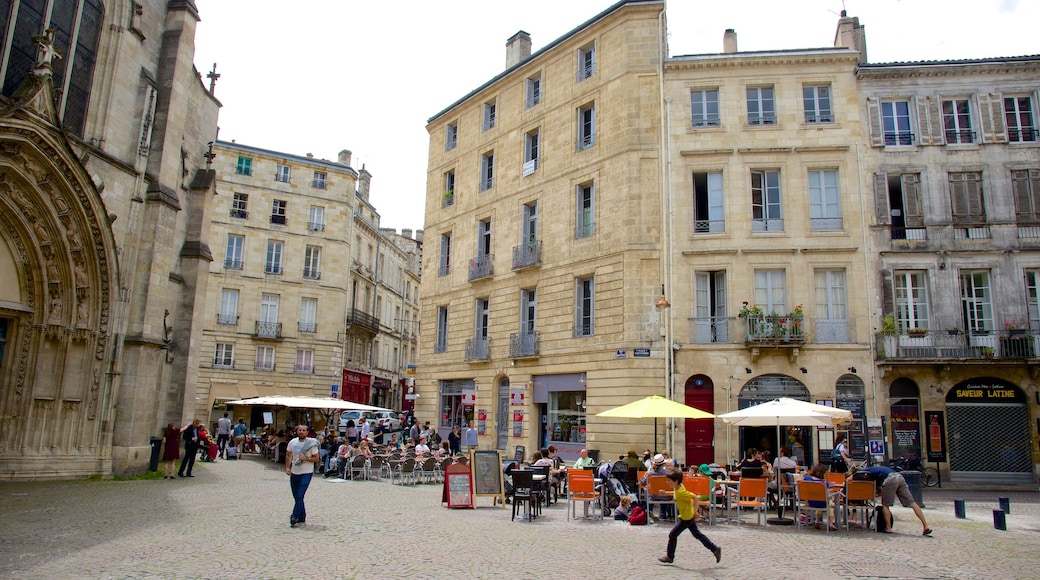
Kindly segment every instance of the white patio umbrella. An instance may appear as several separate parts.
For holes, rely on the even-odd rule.
[[[350,410],[369,411],[390,411],[390,409],[362,404],[335,398],[298,396],[265,396],[226,402],[225,405],[263,406],[316,409],[320,412],[328,423],[332,414],[336,411]]]
[[[739,426],[777,426],[777,446],[781,443],[780,425],[829,427],[847,422],[852,419],[851,411],[811,403],[788,398],[779,398],[743,409],[719,415],[725,422]]]

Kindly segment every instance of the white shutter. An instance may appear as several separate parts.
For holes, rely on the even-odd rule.
[[[709,173],[707,176],[708,198],[708,206],[709,232],[720,232],[725,231],[724,216],[723,186],[722,173]]]
[[[868,98],[866,105],[868,123],[871,145],[877,147],[884,146],[884,137],[881,122],[880,109],[880,105],[877,98]]]
[[[904,222],[907,227],[923,227],[923,215],[921,203],[919,180],[919,174],[903,174],[901,178],[903,193]]]
[[[980,112],[982,143],[1003,143],[1007,141],[1003,103],[1003,98],[1001,94],[978,94]]]

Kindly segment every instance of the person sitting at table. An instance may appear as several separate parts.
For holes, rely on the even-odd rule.
[[[373,456],[373,452],[371,448],[371,443],[369,439],[365,438],[360,441],[358,448],[357,454],[362,455],[367,458],[371,458]]]
[[[760,457],[756,448],[749,448],[746,456],[738,466],[738,470],[741,474],[742,478],[746,472],[749,477],[761,477],[762,473],[762,464]]]
[[[583,469],[587,467],[595,466],[595,462],[588,454],[587,449],[581,449],[580,456],[573,465],[575,469]]]
[[[645,470],[649,470],[653,467],[651,466],[653,455],[652,451],[649,449],[645,449],[643,453],[642,460],[643,465]]]
[[[387,445],[388,451],[392,451],[400,449],[400,442],[398,438],[396,433],[393,433]]]
[[[451,457],[453,454],[451,450],[450,445],[448,441],[442,441],[439,447],[435,450],[434,455],[440,459]]]
[[[426,442],[426,438],[420,435],[419,444],[415,446],[415,452],[416,456],[425,456],[430,453],[430,449]]]
[[[540,450],[535,452],[532,457],[532,461],[531,465],[534,467],[548,467],[550,485],[555,483],[554,464],[549,456],[549,452],[547,448],[543,448]]]
[[[779,455],[773,463],[773,468],[774,475],[782,475],[788,478],[788,483],[791,483],[790,474],[795,473],[797,469],[797,462],[789,456],[789,450],[785,447],[778,448]],[[768,484],[769,489],[773,491],[777,490],[778,479],[775,476]]]
[[[639,481],[640,487],[646,487],[650,476],[655,475],[665,476],[672,471],[666,470],[666,461],[662,454],[658,453],[652,457],[651,468]],[[660,504],[660,518],[652,513],[652,509],[647,509],[647,514],[652,520],[657,521],[662,518],[666,520],[672,517],[672,506],[667,504]],[[651,495],[649,499],[658,500],[666,500],[671,499],[671,495]]]
[[[829,495],[831,484],[826,481],[825,475],[827,471],[827,466],[821,463],[817,463],[813,468],[809,474],[803,477],[803,481],[816,481],[823,482]],[[833,506],[827,506],[827,502],[810,500],[807,504],[811,507],[817,508],[828,507],[828,511],[833,517]],[[818,511],[815,516],[814,529],[820,529],[820,518],[821,514]],[[836,531],[838,528],[832,523],[829,530]]]
[[[644,466],[643,462],[639,458],[634,450],[629,450],[626,455],[624,459],[628,464],[630,469],[635,471],[642,470]]]
[[[771,453],[767,450],[759,451],[758,458],[761,463],[763,475],[767,480],[772,480],[774,476],[772,464],[772,460]]]
[[[725,495],[717,495],[716,484],[712,470],[708,464],[702,463],[697,468],[691,467],[689,472],[699,476],[707,477],[709,481],[709,495],[698,495],[697,500],[701,503],[724,501]],[[698,505],[698,510],[701,518],[709,518],[709,514],[706,506]]]

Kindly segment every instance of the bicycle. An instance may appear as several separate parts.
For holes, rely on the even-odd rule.
[[[920,458],[912,457],[897,457],[891,459],[888,466],[896,471],[917,471],[921,473],[922,483],[925,487],[932,487],[938,485],[939,481],[939,474],[937,468],[926,466],[921,462]]]

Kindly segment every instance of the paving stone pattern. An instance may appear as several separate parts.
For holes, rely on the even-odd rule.
[[[477,510],[442,508],[440,485],[397,486],[385,481],[334,481],[315,478],[307,495],[308,521],[294,530],[288,524],[292,501],[285,471],[269,461],[248,455],[244,460],[196,464],[194,479],[0,484],[0,576],[11,578],[411,578],[569,578],[658,576],[668,578],[753,578],[765,576],[811,578],[1034,578],[1040,566],[1040,494],[1032,487],[985,490],[960,487],[925,491],[926,511],[935,537],[923,537],[911,510],[895,506],[896,534],[886,535],[855,529],[849,534],[754,525],[754,515],[744,517],[752,525],[701,527],[724,550],[721,564],[688,534],[680,538],[675,564],[658,564],[671,525],[630,526],[623,522],[567,520],[565,502],[546,508],[536,522],[510,521],[510,510],[491,507],[491,499],[479,497]],[[993,529],[992,514],[999,496],[1012,498],[1007,532]],[[968,519],[954,518],[953,499],[966,499]]]

